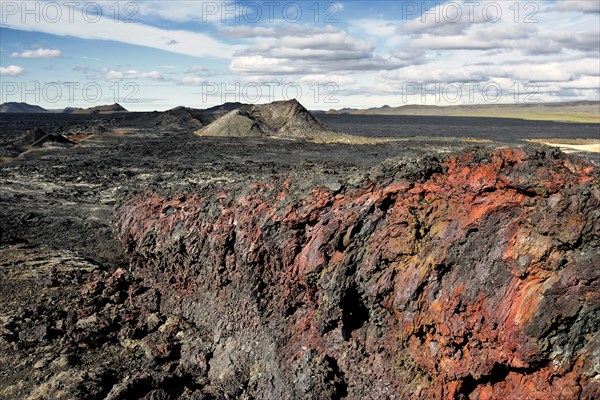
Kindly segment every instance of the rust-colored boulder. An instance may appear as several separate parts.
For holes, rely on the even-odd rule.
[[[197,327],[208,344],[208,382],[220,394],[268,399],[404,398],[475,399],[591,399],[599,397],[600,362],[600,180],[595,166],[550,150],[518,148],[491,151],[467,151],[438,162],[428,160],[421,171],[407,173],[407,163],[388,164],[359,188],[336,192],[317,187],[309,193],[295,192],[293,181],[276,180],[251,184],[245,189],[164,198],[156,195],[131,197],[116,209],[118,233],[130,256],[133,275],[160,294],[160,312],[179,316]]]

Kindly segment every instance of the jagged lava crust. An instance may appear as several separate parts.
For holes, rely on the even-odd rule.
[[[205,360],[203,372],[224,396],[269,399],[403,398],[474,399],[591,399],[599,397],[600,309],[600,180],[593,164],[554,151],[523,148],[463,152],[438,161],[430,159],[417,168],[405,161],[384,163],[356,188],[317,188],[299,192],[292,180],[277,179],[250,183],[247,188],[164,196],[147,194],[131,196],[115,210],[117,233],[130,257],[132,272],[143,287],[160,293],[160,311],[165,314],[175,314],[193,324],[205,349],[182,346],[181,360]]]

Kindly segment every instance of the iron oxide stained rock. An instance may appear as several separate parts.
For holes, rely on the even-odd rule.
[[[597,167],[555,151],[524,148],[464,152],[440,161],[428,160],[421,172],[405,162],[388,163],[357,189],[295,191],[293,179],[251,183],[246,189],[168,197],[153,195],[130,197],[116,209],[117,233],[130,256],[133,275],[160,295],[160,312],[184,318],[205,333],[209,344],[208,379],[226,396],[248,394],[257,398],[318,399],[353,398],[590,399],[599,397],[600,317],[600,181]]]

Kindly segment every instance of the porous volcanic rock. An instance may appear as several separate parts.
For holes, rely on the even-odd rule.
[[[76,144],[64,136],[60,134],[56,133],[50,133],[40,128],[36,128],[29,131],[19,138],[17,144],[24,146],[39,147],[47,143],[57,144],[70,146]]]
[[[373,171],[359,188],[316,188],[298,192],[295,181],[274,180],[252,183],[245,189],[167,196],[135,194],[115,209],[118,234],[130,257],[132,274],[160,299],[159,312],[185,320],[195,328],[181,348],[180,369],[190,377],[207,379],[217,396],[269,399],[382,399],[386,398],[489,399],[591,399],[599,397],[600,309],[600,179],[595,166],[558,152],[525,147],[490,151],[467,151],[438,161],[432,158],[415,163],[389,163]],[[414,165],[426,165],[420,172]]]
[[[273,137],[306,138],[311,134],[332,131],[327,126],[315,117],[295,99],[286,101],[276,101],[271,103],[259,105],[245,105],[224,115],[197,133],[202,136],[260,137],[269,136]]]
[[[180,106],[160,113],[153,113],[146,117],[145,115],[147,124],[157,126],[173,127],[184,128],[197,129],[203,126],[202,122],[194,115],[198,111],[193,109]]]

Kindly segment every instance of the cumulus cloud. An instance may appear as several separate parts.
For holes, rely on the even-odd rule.
[[[1,27],[95,40],[112,40],[133,45],[144,46],[194,57],[217,57],[223,60],[198,60],[181,65],[174,61],[160,61],[174,65],[159,67],[160,72],[136,65],[137,69],[112,64],[113,70],[78,66],[73,69],[91,79],[142,79],[173,82],[180,85],[198,86],[210,76],[216,76],[220,82],[296,82],[308,85],[317,82],[333,82],[341,86],[340,93],[361,97],[382,94],[389,97],[401,92],[402,82],[445,83],[481,83],[496,82],[508,91],[513,83],[536,82],[545,96],[598,96],[600,46],[599,1],[567,0],[546,1],[453,0],[433,2],[409,2],[420,7],[432,7],[423,16],[415,14],[412,20],[401,20],[402,14],[376,14],[369,6],[351,7],[356,20],[346,21],[344,13],[336,13],[339,24],[309,23],[312,14],[307,11],[301,23],[287,23],[279,16],[270,22],[265,14],[255,23],[238,23],[232,23],[246,3],[203,1],[192,2],[175,0],[170,2],[139,1],[133,5],[138,8],[132,17],[139,20],[134,24],[115,24],[108,8],[96,24],[83,20],[77,11],[73,23],[51,23],[7,15],[2,20]],[[35,45],[33,50],[12,53],[13,57],[60,57],[60,50],[45,49],[45,45]],[[3,75],[24,74],[22,67],[10,66],[2,69]],[[220,23],[224,6],[229,7],[226,23]],[[100,1],[103,11],[113,3]],[[64,7],[61,14],[68,16],[70,11]]]
[[[238,25],[240,26],[226,27],[220,30],[220,33],[224,36],[234,38],[241,38],[245,39],[249,38],[268,37],[276,37],[278,33],[277,29],[273,27],[250,26],[242,25]]]
[[[292,35],[297,36],[304,36],[313,35],[321,33],[336,33],[340,30],[332,26],[327,26],[314,28],[297,24],[293,24],[272,26],[253,26],[239,24],[241,25],[229,26],[224,26],[220,28],[219,33],[223,36],[233,38],[249,39],[262,38],[279,38]]]
[[[7,76],[17,76],[21,75],[25,72],[24,68],[16,65],[10,65],[7,67],[0,67],[0,75]]]
[[[515,52],[501,54],[483,63],[469,63],[465,54],[473,54],[473,51],[455,51],[455,60],[447,60],[443,63],[433,60],[419,67],[411,66],[389,71],[381,72],[372,88],[372,93],[381,95],[394,94],[406,99],[409,93],[410,102],[429,104],[445,103],[447,97],[452,98],[452,91],[461,90],[460,104],[471,104],[489,100],[481,96],[485,90],[500,90],[500,101],[512,103],[537,100],[544,101],[577,98],[576,93],[582,99],[597,99],[599,94],[600,80],[600,59],[593,57],[576,58],[572,55],[565,56],[557,55],[530,56],[524,57]],[[475,60],[482,60],[484,52],[479,51],[476,56],[470,56]]]
[[[318,33],[304,36],[284,36],[278,39],[267,41],[263,41],[252,46],[245,50],[242,54],[255,54],[267,57],[280,58],[297,58],[304,59],[311,58],[340,60],[349,59],[362,59],[370,56],[374,47],[372,43],[367,41],[354,38],[342,31]]]
[[[234,59],[230,65],[230,71],[237,73],[257,73],[264,72],[280,74],[289,74],[300,73],[304,70],[304,66],[298,65],[294,66],[289,60],[276,58],[265,57],[261,55],[256,55],[254,56],[244,56]]]
[[[135,70],[121,71],[109,69],[105,69],[103,72],[106,79],[111,80],[117,80],[130,79],[134,80],[141,79],[160,80],[164,80],[161,74],[157,71],[142,72]]]
[[[54,49],[38,48],[40,49],[19,52],[15,52],[11,53],[11,57],[18,58],[57,58],[62,56],[62,52],[60,50]]]
[[[554,7],[555,10],[560,11],[574,11],[588,13],[600,13],[600,2],[593,0],[556,0]]]
[[[206,78],[194,76],[186,76],[181,79],[181,83],[185,85],[197,86],[207,82]]]
[[[380,71],[372,85],[364,88],[377,95],[402,95],[406,84],[417,83],[431,89],[437,85],[484,86],[488,84],[499,85],[505,95],[503,100],[512,101],[512,92],[520,88],[519,98],[530,94],[523,88],[529,84],[547,99],[553,96],[580,95],[586,98],[598,98],[600,67],[600,27],[597,14],[598,2],[559,0],[555,4],[540,2],[503,2],[495,1],[463,2],[459,0],[439,3],[424,14],[408,21],[379,18],[358,19],[351,22],[352,32],[375,42],[380,54],[383,47],[396,59],[415,61],[397,68]],[[359,94],[363,89],[352,87],[343,89],[340,93],[351,95]],[[488,15],[481,12],[487,6]],[[417,103],[422,96],[416,95]]]
[[[598,51],[600,32],[597,15],[592,15],[593,11],[598,9],[600,3],[593,1],[563,1],[553,5],[541,2],[504,2],[483,0],[478,2],[458,1],[438,2],[436,6],[425,10],[425,2],[421,3],[424,14],[408,20],[366,19],[358,19],[350,22],[353,29],[363,32],[368,37],[385,38],[383,44],[391,47],[438,51],[469,50],[519,50],[527,54],[558,53],[571,49],[583,51]],[[583,16],[580,11],[587,11]]]
[[[302,35],[288,36],[266,39],[254,43],[243,51],[237,53],[230,65],[230,71],[235,73],[275,75],[288,74],[324,74],[333,71],[355,72],[360,71],[385,70],[407,65],[408,60],[404,61],[391,55],[387,57],[374,54],[375,47],[372,42],[356,38],[341,30],[336,29],[323,32],[314,32]]]
[[[387,72],[383,72],[380,76],[387,80],[407,82],[472,82],[488,80],[492,71],[497,71],[497,67],[485,66],[464,66],[457,68],[449,68],[433,65],[425,65],[424,67],[416,66],[411,66]]]
[[[230,80],[226,82],[221,79],[214,80],[209,77],[193,76],[186,75],[177,82],[182,85],[197,86],[206,85],[213,88],[216,87],[221,87],[225,90],[233,88],[237,85],[244,87],[267,84],[268,83],[284,84],[289,82],[284,82],[281,77],[267,76],[263,75],[257,76],[248,76],[250,75],[243,76],[236,80]]]
[[[451,35],[441,36],[426,34],[415,36],[410,42],[410,46],[417,49],[442,50],[458,50],[467,49],[476,50],[501,49],[508,50],[515,49],[529,54],[552,53],[559,53],[566,49],[573,49],[587,51],[598,49],[598,37],[600,30],[590,30],[578,32],[549,32],[543,35],[538,32],[513,30],[505,34],[497,34],[493,27],[481,26],[470,30],[462,35]]]
[[[421,67],[411,66],[381,73],[380,76],[386,80],[408,82],[484,82],[492,80],[506,79],[513,82],[568,82],[585,77],[600,76],[600,61],[596,57],[577,60],[568,60],[564,61],[559,59],[542,63],[536,63],[529,60],[509,60],[503,63],[491,64],[452,65],[442,66],[436,63],[425,64]]]

